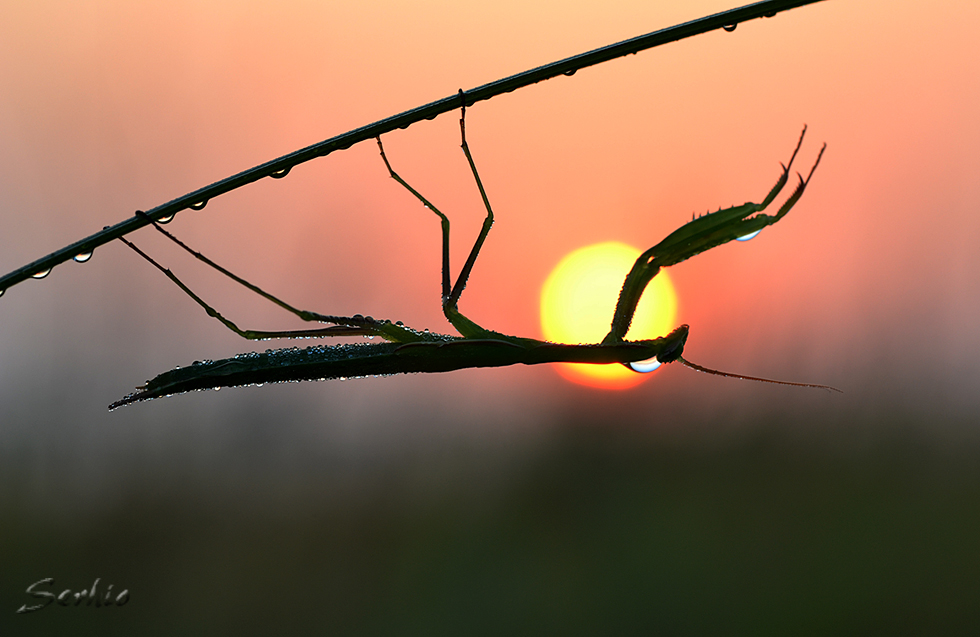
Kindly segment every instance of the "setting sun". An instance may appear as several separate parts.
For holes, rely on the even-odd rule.
[[[639,250],[620,242],[605,242],[581,248],[567,255],[554,269],[543,286],[541,297],[541,318],[544,337],[551,342],[572,344],[581,343],[598,343],[608,332],[618,296],[626,275],[640,254]],[[642,298],[627,336],[630,340],[649,339],[665,335],[676,326],[677,296],[667,273],[661,271],[650,283]],[[649,376],[634,372],[621,365],[562,364],[557,367],[562,375],[575,382],[603,388],[620,389],[636,385]]]

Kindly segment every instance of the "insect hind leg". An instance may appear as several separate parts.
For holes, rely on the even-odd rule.
[[[165,275],[186,294],[214,318],[231,331],[248,340],[263,340],[283,338],[310,338],[344,336],[379,336],[389,341],[406,342],[417,340],[415,333],[389,321],[378,321],[372,318],[358,315],[351,317],[325,315],[296,308],[231,272],[188,246],[153,220],[150,220],[153,227],[177,245],[205,264],[305,321],[334,324],[327,327],[303,330],[265,331],[242,329],[225,317],[196,294],[174,274],[125,238],[120,236],[121,241]],[[137,215],[146,215],[141,211],[137,211]]]

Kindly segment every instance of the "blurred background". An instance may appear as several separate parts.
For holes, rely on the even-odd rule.
[[[106,406],[161,371],[250,349],[121,244],[104,245],[87,264],[68,263],[6,292],[0,306],[0,634],[266,634],[276,629],[347,634],[548,632],[795,633],[936,632],[980,621],[980,361],[980,239],[978,3],[837,0],[671,44],[479,103],[468,112],[468,138],[498,218],[459,306],[473,321],[505,333],[540,337],[540,286],[564,254],[597,241],[622,241],[644,251],[696,213],[764,198],[805,123],[810,126],[797,165],[807,170],[824,140],[828,150],[803,199],[786,219],[748,243],[721,247],[670,270],[680,298],[679,322],[692,326],[685,356],[710,368],[841,387],[844,395],[716,378],[668,365],[631,390],[613,391],[573,385],[547,366],[207,391],[107,412]],[[721,0],[569,2],[124,2],[7,2],[0,27],[0,270],[7,272],[131,215],[293,150],[444,96],[580,52],[737,6]],[[168,228],[215,260],[297,306],[330,314],[367,314],[449,333],[439,307],[439,223],[388,178],[374,145],[366,143],[295,168],[285,180],[264,180],[180,215]],[[385,136],[395,169],[451,216],[457,269],[483,222],[482,207],[461,151],[455,112]],[[296,329],[292,318],[199,265],[145,229],[132,237],[231,319],[253,329]],[[48,608],[19,616],[29,584],[50,576],[54,593],[110,584],[131,594],[122,608]]]

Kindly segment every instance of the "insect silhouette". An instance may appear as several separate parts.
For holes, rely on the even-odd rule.
[[[495,218],[466,139],[465,100],[460,90],[462,107],[460,121],[461,146],[487,211],[482,228],[454,284],[451,280],[449,252],[450,219],[399,175],[388,160],[380,136],[376,138],[382,160],[390,176],[440,219],[442,236],[442,310],[460,336],[454,336],[416,330],[397,322],[358,315],[349,317],[325,315],[296,308],[234,274],[192,249],[151,219],[153,227],[206,264],[305,321],[329,324],[315,329],[271,332],[240,329],[189,289],[179,278],[123,237],[118,238],[162,272],[201,307],[230,330],[249,340],[351,336],[380,337],[384,342],[280,349],[242,354],[230,359],[200,362],[160,374],[129,395],[110,405],[110,409],[137,402],[191,391],[280,382],[339,379],[407,373],[443,372],[467,368],[567,362],[598,364],[620,363],[640,373],[676,361],[701,372],[770,383],[838,390],[824,385],[771,380],[713,370],[689,362],[681,356],[690,329],[684,324],[663,337],[632,341],[625,339],[639,300],[650,281],[663,269],[733,240],[748,238],[783,218],[801,197],[826,148],[824,143],[806,179],[798,174],[798,185],[773,216],[763,212],[783,190],[806,132],[805,126],[795,149],[777,181],[761,203],[747,203],[694,218],[641,255],[626,276],[613,316],[609,333],[597,344],[566,345],[504,334],[481,327],[461,313],[457,304]]]

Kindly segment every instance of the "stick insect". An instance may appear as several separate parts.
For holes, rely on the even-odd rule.
[[[347,317],[328,315],[297,309],[229,271],[192,249],[151,219],[154,228],[207,265],[305,321],[330,324],[316,329],[271,332],[241,329],[196,295],[176,276],[122,236],[118,238],[163,273],[210,315],[241,337],[251,340],[345,336],[379,337],[385,342],[268,350],[264,353],[246,353],[230,359],[200,362],[160,374],[129,395],[110,405],[110,409],[141,401],[197,390],[290,381],[322,380],[422,372],[443,372],[467,368],[567,362],[599,364],[620,363],[638,372],[651,371],[662,364],[678,361],[697,371],[770,383],[837,390],[824,385],[779,381],[717,371],[688,362],[682,355],[690,327],[682,325],[663,337],[633,341],[625,339],[643,291],[660,269],[674,265],[699,253],[758,232],[783,218],[801,197],[826,148],[825,143],[805,180],[799,173],[797,187],[773,216],[763,213],[783,189],[806,132],[805,126],[793,153],[777,181],[761,203],[747,203],[694,218],[638,257],[625,279],[607,335],[599,344],[568,345],[503,334],[481,327],[461,313],[457,305],[495,217],[465,137],[466,96],[460,91],[461,110],[460,125],[461,146],[487,212],[482,228],[454,284],[450,285],[450,219],[394,170],[384,150],[380,136],[376,138],[381,159],[391,178],[440,219],[442,236],[442,312],[461,336],[454,336],[415,330],[400,323],[358,315]]]

